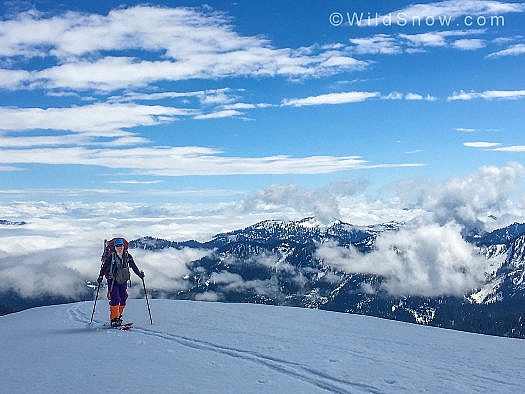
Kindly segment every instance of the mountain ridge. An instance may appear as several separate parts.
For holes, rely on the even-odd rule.
[[[525,337],[524,320],[520,305],[525,299],[524,275],[520,274],[525,256],[525,225],[516,223],[504,228],[465,237],[467,241],[475,245],[490,263],[483,287],[474,289],[462,297],[452,296],[425,297],[419,296],[393,296],[380,289],[384,279],[381,275],[348,273],[336,269],[318,258],[315,253],[318,245],[324,242],[334,242],[343,247],[353,247],[365,254],[373,250],[377,236],[386,232],[400,230],[404,224],[392,222],[367,226],[357,226],[337,220],[324,224],[313,218],[305,218],[297,221],[266,220],[241,229],[219,234],[206,242],[189,241],[173,242],[146,237],[131,241],[129,247],[156,250],[168,247],[181,249],[187,247],[210,249],[212,253],[188,265],[187,288],[164,295],[178,299],[197,299],[201,297],[228,302],[247,302],[324,309],[332,311],[361,314],[408,322],[502,336]]]
[[[186,300],[201,300],[250,303],[301,307],[372,316],[413,323],[493,335],[525,338],[525,316],[521,307],[525,302],[525,225],[517,223],[490,232],[467,235],[463,238],[472,244],[487,261],[485,279],[480,287],[469,291],[462,296],[393,296],[384,289],[385,278],[379,274],[349,273],[320,258],[316,253],[320,245],[333,244],[366,255],[375,250],[377,237],[382,234],[394,234],[404,228],[404,223],[391,222],[366,226],[358,226],[338,220],[323,223],[311,217],[295,221],[275,220],[262,221],[241,229],[220,233],[203,242],[194,240],[172,241],[146,236],[130,241],[130,248],[146,250],[153,253],[172,248],[177,250],[192,249],[203,251],[200,256],[186,263],[186,273],[175,281],[173,287],[160,289],[148,289],[153,297]],[[2,293],[0,315],[35,306],[92,299],[97,283],[88,281],[82,295],[68,298],[42,296],[34,300],[21,297],[13,291]],[[162,264],[172,264],[168,259]]]

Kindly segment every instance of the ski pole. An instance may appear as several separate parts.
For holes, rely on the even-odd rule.
[[[143,286],[146,300],[149,314],[150,319],[150,323],[153,324],[152,320],[150,307],[147,293],[145,283],[143,276],[141,279],[142,279]]]
[[[89,324],[91,325],[93,320],[93,318],[95,311],[96,305],[98,298],[99,290],[101,285],[101,281],[100,283],[99,281],[96,293],[96,295],[93,309],[90,322]]]

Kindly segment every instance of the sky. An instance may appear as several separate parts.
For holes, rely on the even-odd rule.
[[[149,235],[175,240],[193,239],[206,240],[217,233],[246,226],[263,219],[297,219],[314,215],[327,222],[336,218],[360,225],[427,217],[425,224],[448,230],[497,227],[524,220],[523,178],[525,74],[524,2],[506,1],[271,1],[257,2],[242,0],[198,2],[5,1],[0,7],[0,219],[27,221],[25,228],[1,228],[1,236],[8,241],[0,257],[26,256],[32,250],[54,250],[78,242],[79,233],[86,239],[88,257],[102,241],[117,234],[130,238]]]
[[[0,172],[3,200],[77,193],[87,202],[117,198],[128,201],[208,200],[208,194],[225,198],[283,183],[313,187],[365,178],[373,189],[394,180],[421,177],[443,178],[468,173],[483,165],[504,165],[510,161],[520,161],[525,144],[521,137],[524,90],[523,63],[525,48],[522,23],[525,4],[517,2],[482,1],[404,2],[288,2],[272,1],[261,3],[242,1],[124,3],[118,2],[4,2],[2,9],[0,91]]]

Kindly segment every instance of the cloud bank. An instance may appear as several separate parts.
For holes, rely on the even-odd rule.
[[[474,246],[464,241],[462,234],[474,229],[484,229],[488,217],[507,216],[512,207],[509,196],[525,178],[525,170],[522,165],[515,163],[504,167],[482,167],[476,172],[463,178],[453,178],[439,186],[420,185],[419,189],[411,187],[416,197],[411,203],[413,209],[420,208],[425,214],[409,222],[398,231],[386,232],[378,235],[372,253],[362,254],[353,247],[342,247],[332,242],[320,245],[317,251],[317,257],[338,270],[351,273],[365,273],[381,275],[385,278],[380,290],[384,290],[393,295],[418,295],[431,297],[446,295],[461,296],[482,284],[487,266],[487,261]]]
[[[141,203],[111,202],[83,203],[75,201],[57,203],[41,201],[0,205],[0,218],[28,222],[22,226],[0,226],[0,291],[12,290],[25,297],[48,295],[76,296],[85,289],[85,280],[94,280],[98,272],[103,239],[118,236],[134,239],[147,235],[170,240],[210,240],[213,235],[245,227],[266,219],[295,219],[314,215],[327,222],[335,218],[359,224],[383,223],[392,220],[406,223],[400,230],[381,234],[372,253],[363,255],[352,249],[329,243],[320,245],[317,256],[340,271],[374,273],[385,277],[382,288],[368,291],[384,290],[397,295],[460,295],[479,284],[483,277],[486,261],[471,245],[463,241],[462,235],[467,229],[509,225],[515,221],[525,221],[525,199],[512,200],[512,195],[524,178],[525,170],[520,164],[510,164],[504,167],[484,167],[462,178],[457,177],[440,184],[411,183],[406,185],[412,194],[400,192],[400,197],[385,199],[366,198],[367,180],[335,183],[316,189],[309,189],[292,184],[274,185],[251,194],[237,195],[233,202],[229,193],[224,194],[230,202],[187,203],[145,206]],[[132,250],[138,266],[146,271],[148,285],[163,291],[186,288],[185,276],[189,273],[188,264],[207,255],[211,251],[187,248],[182,250],[165,250],[157,252]],[[246,283],[240,277],[219,275],[215,279],[233,288],[275,293],[274,284],[266,281]],[[252,262],[285,271],[300,284],[304,278],[277,255],[261,255]],[[219,295],[211,293],[202,296],[208,299],[218,299]],[[74,200],[79,199],[76,193],[67,195]]]
[[[430,297],[446,295],[461,296],[470,290],[479,286],[484,278],[485,258],[477,253],[476,249],[461,238],[459,225],[450,223],[442,226],[435,223],[404,227],[398,231],[385,233],[377,238],[374,251],[364,255],[352,247],[347,248],[331,243],[321,245],[316,252],[318,258],[340,270],[351,273],[365,273],[382,275],[385,279],[380,288],[393,295],[416,295]]]
[[[248,196],[239,202],[236,206],[237,209],[245,213],[256,211],[279,211],[283,212],[287,211],[300,212],[305,216],[314,216],[323,222],[327,223],[343,216],[341,209],[341,205],[340,198],[353,196],[364,191],[369,182],[362,179],[351,182],[343,182],[333,183],[318,189],[309,189],[293,184],[275,184]]]
[[[431,213],[435,222],[443,225],[450,221],[458,223],[464,230],[483,229],[486,218],[490,215],[497,215],[510,209],[510,195],[525,178],[525,169],[521,164],[513,163],[504,167],[484,166],[472,174],[462,178],[458,177],[449,180],[440,186],[421,187],[412,206],[417,206]]]

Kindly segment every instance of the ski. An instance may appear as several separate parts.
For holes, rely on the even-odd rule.
[[[113,327],[109,324],[111,323],[104,323],[104,328],[115,329],[124,330],[128,330],[132,328],[133,324],[132,322],[127,322],[129,323],[123,323],[122,325]]]

